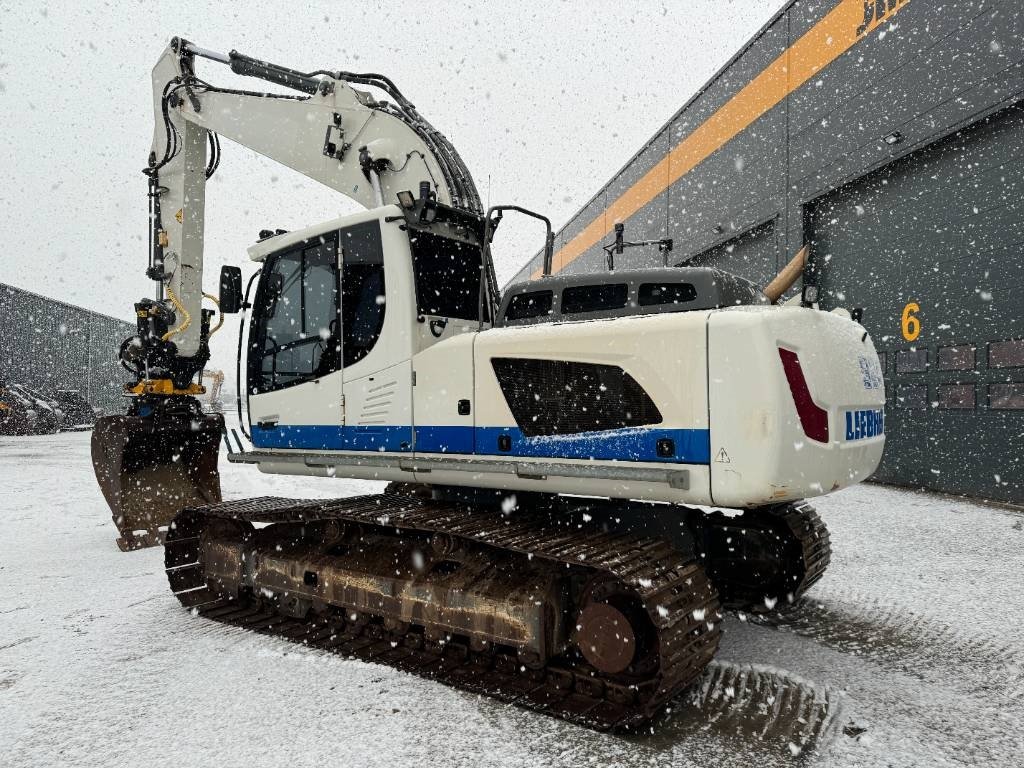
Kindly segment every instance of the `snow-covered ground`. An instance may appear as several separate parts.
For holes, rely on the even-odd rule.
[[[626,738],[600,734],[375,665],[349,660],[207,621],[183,610],[167,589],[159,548],[124,554],[114,545],[115,529],[91,474],[87,433],[0,440],[0,765],[150,766],[411,765],[435,766],[646,765],[698,766],[825,765],[901,766],[1020,765],[1024,750],[1024,516],[1011,511],[874,486],[853,488],[816,501],[834,537],[831,569],[796,614],[768,620],[729,616],[719,656],[699,686],[681,698],[651,733]],[[380,484],[325,479],[272,477],[222,463],[225,497],[257,495],[333,496],[375,491]]]

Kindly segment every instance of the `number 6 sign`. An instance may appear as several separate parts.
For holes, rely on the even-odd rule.
[[[919,336],[921,329],[921,323],[916,314],[920,311],[920,307],[918,303],[911,301],[906,304],[903,310],[901,318],[901,328],[904,339],[911,342],[915,341]]]

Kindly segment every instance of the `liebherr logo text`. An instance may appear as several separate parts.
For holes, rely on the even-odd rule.
[[[858,27],[857,32],[858,37],[862,35],[877,24],[882,22],[896,11],[898,7],[909,1],[907,0],[864,0],[863,4],[864,8],[864,15],[862,24]]]
[[[846,428],[845,435],[847,441],[856,440],[878,436],[884,434],[884,413],[882,409],[875,410],[854,410],[845,412],[845,420]]]

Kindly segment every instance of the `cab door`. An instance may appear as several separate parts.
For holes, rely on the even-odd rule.
[[[469,234],[451,229],[416,231],[410,238],[416,293],[417,322],[415,338],[417,353],[414,357],[414,380],[415,450],[417,454],[453,454],[470,455],[476,452],[476,406],[474,402],[474,340],[480,327],[490,321],[487,302],[481,300],[482,260],[481,247]]]
[[[339,254],[342,271],[342,347],[346,420],[343,449],[360,452],[387,453],[411,453],[413,444],[412,423],[412,369],[409,332],[409,263],[408,236],[393,223],[382,228],[380,218],[374,218],[344,227],[338,233]]]
[[[253,443],[256,448],[328,450],[342,448],[344,435],[343,372],[341,353],[341,310],[337,234],[330,233],[285,248],[267,257],[262,271],[253,314],[248,361],[248,410]]]

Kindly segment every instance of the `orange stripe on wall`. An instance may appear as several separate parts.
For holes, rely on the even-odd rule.
[[[553,272],[558,272],[610,233],[615,223],[626,220],[774,107],[889,18],[874,21],[860,36],[856,32],[864,21],[865,4],[863,0],[841,0],[832,10],[676,146],[553,256]],[[542,274],[538,268],[530,277],[534,279]],[[910,1],[901,0],[896,10]]]

